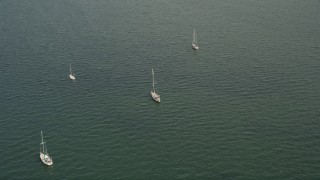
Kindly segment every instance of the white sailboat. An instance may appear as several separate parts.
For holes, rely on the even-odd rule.
[[[42,129],[41,131],[41,136],[40,151],[40,158],[43,163],[49,166],[53,164],[53,162],[52,157],[50,157],[47,151],[47,148],[44,141],[43,142],[43,138]]]
[[[70,66],[70,70],[69,77],[71,80],[75,80],[76,79],[74,74],[72,72],[71,63]]]
[[[193,49],[198,50],[199,48],[199,46],[197,40],[197,35],[195,29],[194,30],[193,36],[192,47]]]
[[[154,76],[154,72],[152,67],[153,82],[152,85],[153,89],[151,91],[151,95],[152,97],[155,101],[160,103],[160,95],[157,94],[155,90]]]

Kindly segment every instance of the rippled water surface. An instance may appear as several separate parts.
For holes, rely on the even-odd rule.
[[[243,0],[239,1],[205,0],[198,1],[190,0],[132,0],[128,1],[110,0],[57,0],[53,1],[31,0],[0,0],[0,160],[0,179],[37,179],[49,177],[53,179],[251,179],[320,179],[320,80],[320,2],[315,0],[305,1],[285,0],[281,1]],[[54,164],[51,168],[43,165],[39,158],[40,130],[43,130],[49,153],[53,156]],[[154,68],[158,92],[161,96],[161,104],[154,103],[150,96],[152,77],[150,68]],[[200,49],[196,52],[191,47],[193,28],[197,30]],[[68,79],[70,62],[77,79],[73,82]]]

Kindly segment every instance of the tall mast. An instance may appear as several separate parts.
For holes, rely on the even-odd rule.
[[[193,39],[193,43],[195,43],[195,29],[194,27]]]
[[[72,75],[71,63],[70,66],[70,74]]]
[[[41,131],[41,139],[42,151],[44,155],[45,151],[44,153],[45,150],[44,147],[45,141],[44,143],[43,138],[42,129]]]
[[[154,93],[155,92],[154,81],[154,72],[152,67],[153,82],[152,84],[153,88]]]
[[[197,39],[195,29],[194,27],[193,41],[193,43],[197,44]]]
[[[43,138],[42,129],[41,132],[41,143],[42,141],[41,145],[43,142]]]

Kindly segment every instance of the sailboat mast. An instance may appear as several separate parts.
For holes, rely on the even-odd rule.
[[[70,66],[70,74],[72,75],[71,63]]]
[[[195,43],[195,30],[194,28],[193,37],[193,43]]]
[[[152,84],[153,88],[153,92],[155,92],[154,81],[154,72],[152,67],[153,82]]]
[[[44,152],[44,145],[43,138],[42,129],[41,131],[41,138],[42,150],[43,154]]]
[[[197,43],[197,35],[194,27],[194,32],[193,41],[196,45]]]

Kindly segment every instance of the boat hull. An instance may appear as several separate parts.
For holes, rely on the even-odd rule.
[[[69,74],[69,79],[74,80],[75,80],[75,76],[74,76],[71,74]]]
[[[48,155],[46,155],[41,152],[40,153],[40,159],[44,164],[49,166],[53,165],[53,161],[51,157]]]
[[[199,48],[199,46],[193,43],[192,44],[192,48],[196,50],[200,49]]]
[[[161,102],[160,97],[161,96],[155,93],[156,92],[151,91],[151,95],[154,101],[155,101],[160,103]]]

